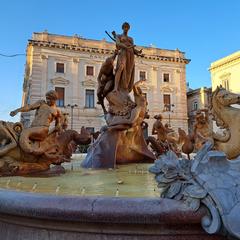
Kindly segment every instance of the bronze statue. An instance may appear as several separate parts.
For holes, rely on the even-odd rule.
[[[116,127],[122,126],[122,129],[127,129],[121,132],[120,136],[121,144],[119,144],[117,153],[116,158],[116,163],[147,162],[152,162],[154,158],[151,152],[148,150],[147,145],[144,139],[142,128],[142,125],[146,116],[147,106],[147,102],[145,97],[142,93],[140,86],[143,81],[138,81],[133,85],[134,101],[136,103],[136,107],[132,110],[130,118],[122,120]],[[111,125],[109,128],[111,129]],[[112,126],[115,127],[116,125]]]
[[[49,91],[46,95],[46,102],[44,99],[33,104],[22,107],[11,112],[10,115],[13,116],[19,112],[25,112],[33,110],[37,110],[35,116],[30,128],[23,128],[22,123],[12,123],[0,121],[0,175],[23,175],[42,172],[49,170],[51,164],[59,165],[65,161],[69,161],[73,150],[73,144],[87,144],[91,142],[90,134],[86,134],[83,129],[80,135],[75,130],[66,130],[67,126],[67,118],[66,114],[62,114],[56,106],[57,93],[54,91]],[[55,121],[55,127],[51,130],[49,130],[50,123]]]
[[[179,136],[178,145],[180,146],[182,153],[183,153],[187,154],[189,161],[190,159],[190,155],[194,150],[194,137],[192,135],[186,134],[186,133],[183,129],[179,128],[178,127],[178,132]]]
[[[164,150],[163,152],[165,152],[171,149],[172,150],[177,154],[179,155],[180,154],[178,146],[178,137],[174,130],[170,128],[168,124],[163,125],[162,120],[162,115],[160,114],[154,116],[154,117],[156,120],[153,125],[152,131],[152,135],[157,135],[156,143],[157,142],[161,146],[160,150],[162,147]],[[152,138],[150,138],[150,141],[152,142],[155,140]],[[159,155],[163,154],[162,153],[162,149],[158,154]],[[152,144],[152,146],[155,146],[157,143]]]
[[[108,57],[102,65],[97,79],[98,81],[98,86],[97,93],[98,101],[97,103],[101,105],[105,115],[107,112],[107,111],[104,105],[104,99],[109,92],[113,90],[114,84],[114,76],[113,69],[114,71],[114,66],[113,64],[117,54],[117,52],[116,50],[113,56]]]
[[[171,150],[175,152],[180,157],[182,152],[183,153],[187,154],[189,161],[190,159],[190,153],[192,153],[194,149],[194,138],[191,136],[186,134],[184,130],[180,128],[178,128],[178,134],[171,128],[170,128],[168,123],[165,123],[165,125],[163,125],[162,120],[162,116],[163,115],[159,114],[154,116],[156,120],[153,125],[152,134],[153,135],[157,134],[157,140],[155,137],[151,136],[147,138],[147,142],[155,153],[156,157],[158,157],[163,154]]]
[[[113,55],[107,59],[101,68],[98,79],[98,96],[99,102],[102,106],[107,126],[103,127],[99,136],[95,142],[90,147],[86,159],[83,161],[82,166],[88,168],[104,168],[115,167],[116,164],[125,163],[150,162],[154,161],[155,157],[147,147],[147,145],[144,139],[142,127],[147,109],[147,102],[145,97],[142,93],[141,88],[142,81],[136,82],[134,85],[134,68],[135,64],[133,55],[142,56],[142,50],[136,50],[132,38],[127,35],[130,28],[128,23],[122,24],[123,34],[116,34],[114,30],[112,33],[113,37],[109,35],[116,43],[116,49]],[[109,104],[108,103],[108,108],[107,110],[103,104],[103,100],[105,96]],[[117,54],[117,62],[115,72],[113,71],[114,65],[114,60]],[[133,101],[129,94],[133,89],[134,99]]]
[[[161,141],[165,141],[167,138],[167,133],[165,128],[162,122],[162,115],[160,114],[156,115],[154,117],[156,120],[153,125],[152,131],[152,135],[156,135],[157,133],[157,140]]]
[[[117,63],[115,71],[114,82],[114,86],[113,91],[110,92],[106,97],[109,103],[109,107],[108,112],[114,115],[119,115],[123,116],[129,114],[133,108],[137,105],[130,99],[129,93],[133,90],[134,81],[135,67],[134,55],[142,56],[142,50],[135,49],[135,45],[133,43],[133,39],[127,35],[130,28],[129,24],[125,22],[122,26],[123,32],[122,34],[117,34],[113,30],[113,38],[116,43],[116,49],[115,54],[117,51]]]
[[[195,145],[195,150],[200,150],[203,145],[208,141],[213,141],[212,136],[213,135],[212,130],[209,124],[209,120],[208,111],[207,109],[201,109],[203,110],[198,110],[195,117],[196,122],[195,122],[193,130],[193,133]]]
[[[32,110],[36,110],[35,116],[30,127],[23,130],[20,136],[19,143],[22,150],[27,153],[32,153],[38,155],[43,154],[47,149],[37,147],[37,148],[29,144],[32,141],[42,141],[48,136],[49,132],[49,127],[51,122],[55,121],[55,127],[52,131],[52,133],[56,131],[58,133],[61,129],[61,115],[60,111],[56,106],[56,101],[58,97],[56,92],[53,90],[46,92],[46,100],[41,100],[31,105],[27,105],[22,107],[15,110],[10,113],[11,116],[15,116],[19,112],[27,112]]]
[[[131,92],[133,87],[134,82],[135,66],[134,58],[134,54],[139,55],[143,54],[142,53],[141,49],[140,51],[136,49],[135,48],[133,38],[129,37],[128,34],[130,27],[129,23],[125,22],[122,26],[123,33],[118,35],[114,32],[113,33],[114,38],[115,36],[116,42],[116,47],[119,52],[116,70],[114,91],[118,91],[120,88],[129,91],[127,92]]]

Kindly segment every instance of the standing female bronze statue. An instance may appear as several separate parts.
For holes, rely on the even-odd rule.
[[[133,88],[134,81],[135,67],[134,55],[142,56],[142,50],[136,50],[133,39],[127,35],[130,28],[130,24],[126,22],[122,24],[123,34],[118,34],[114,31],[112,32],[113,36],[112,38],[116,43],[116,47],[115,54],[117,54],[117,62],[115,71],[114,82],[114,88],[110,93],[106,95],[106,97],[109,103],[109,108],[108,112],[114,115],[123,116],[129,115],[129,114],[136,105],[132,100],[129,95]]]
[[[115,84],[114,91],[118,91],[120,89],[128,90],[128,92],[131,92],[133,87],[134,81],[134,71],[135,69],[134,54],[139,55],[141,55],[142,51],[138,51],[135,47],[134,43],[133,38],[129,37],[128,34],[130,27],[129,23],[125,22],[122,26],[123,33],[119,35],[116,35],[114,31],[113,34],[115,36],[116,42],[116,46],[118,50],[118,58],[115,77]]]

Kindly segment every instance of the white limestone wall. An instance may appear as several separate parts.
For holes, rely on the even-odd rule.
[[[65,87],[65,106],[75,104],[79,105],[73,110],[73,129],[80,130],[81,126],[90,127],[94,127],[97,132],[104,123],[102,108],[96,104],[97,100],[97,76],[101,66],[105,59],[110,54],[85,52],[47,47],[43,47],[33,46],[33,56],[31,64],[31,73],[29,77],[29,87],[30,103],[44,98],[47,91],[56,87]],[[164,122],[168,122],[168,113],[163,113],[163,94],[171,94],[171,103],[175,105],[173,113],[170,113],[171,117],[171,124],[174,129],[181,127],[187,131],[187,110],[186,87],[186,80],[185,63],[173,61],[167,62],[142,58],[136,58],[135,81],[139,80],[139,70],[146,71],[146,81],[142,86],[143,92],[147,93],[148,107],[151,118],[147,121],[149,124],[149,135],[152,130],[152,125],[155,120],[153,116],[162,112],[164,118]],[[91,109],[85,108],[85,89],[95,89],[95,108]],[[86,45],[88,44],[95,47],[108,47],[113,48],[111,44],[105,42],[97,41],[93,45],[93,41],[85,41],[77,39]],[[56,62],[60,62],[65,64],[65,73],[56,73]],[[94,66],[95,72],[94,76],[86,76],[85,69],[87,65]],[[161,50],[160,54],[173,57],[180,52],[168,50]],[[71,41],[63,37],[59,40],[58,36],[53,36],[49,35],[47,40],[56,41]],[[170,74],[170,83],[163,83],[163,73],[166,72]],[[145,52],[153,54],[159,53],[160,50],[156,50],[146,47]],[[62,108],[62,111],[68,112],[71,118],[71,108]],[[69,128],[71,124],[71,119],[69,119]],[[33,118],[33,112],[30,117]]]

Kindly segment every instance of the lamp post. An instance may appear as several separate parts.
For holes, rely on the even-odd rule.
[[[169,128],[171,126],[170,123],[170,113],[172,112],[173,113],[174,112],[173,109],[175,105],[173,104],[164,104],[164,107],[163,112],[168,112],[169,115],[168,116]]]
[[[73,128],[73,110],[76,106],[77,107],[79,106],[76,104],[70,105],[72,104],[69,104],[66,106],[71,108],[71,131]]]

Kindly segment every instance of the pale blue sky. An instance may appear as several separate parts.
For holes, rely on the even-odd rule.
[[[240,0],[141,0],[127,0],[118,1],[106,0],[76,1],[70,0],[66,1],[62,0],[2,0],[0,5],[1,7],[0,24],[1,28],[0,47],[0,54],[8,54],[25,53],[27,40],[31,38],[32,32],[39,32],[47,29],[49,33],[68,35],[78,34],[86,38],[99,39],[106,38],[105,30],[120,32],[122,22],[127,21],[131,24],[131,29],[129,35],[133,37],[137,45],[146,45],[153,44],[158,48],[174,49],[178,48],[182,51],[186,52],[186,57],[191,59],[190,63],[187,67],[187,80],[192,88],[196,88],[202,86],[210,86],[210,75],[207,69],[211,62],[230,54],[239,50],[240,38]],[[0,94],[0,119],[7,120],[11,119],[8,115],[9,111],[21,105],[22,86],[24,71],[25,57],[21,56],[13,58],[0,57],[0,79],[1,83]]]

